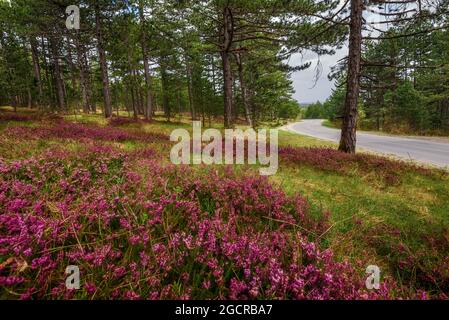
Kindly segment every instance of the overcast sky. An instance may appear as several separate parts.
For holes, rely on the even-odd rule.
[[[332,56],[321,56],[320,59],[322,67],[322,73],[315,85],[315,68],[317,64],[318,58],[316,54],[309,52],[303,55],[297,54],[294,55],[290,58],[289,65],[293,66],[297,66],[309,61],[313,63],[308,69],[293,73],[291,77],[292,78],[295,91],[294,98],[298,100],[301,103],[312,103],[318,101],[324,102],[330,95],[334,86],[334,81],[329,81],[327,77],[330,72],[330,68],[336,64],[338,60],[346,56],[348,52],[348,46],[346,44]],[[364,11],[364,18],[369,24],[374,26],[378,29],[386,30],[389,26],[386,24],[374,24],[377,22],[384,22],[387,18],[377,14]],[[377,11],[390,12],[390,7],[387,6],[383,9],[376,8]],[[367,33],[373,36],[377,36],[379,33],[373,30]],[[347,1],[343,0],[340,0],[340,7]],[[414,4],[411,4],[409,8],[413,8]]]
[[[301,103],[309,103],[319,101],[324,102],[329,97],[334,86],[333,82],[329,81],[327,77],[330,72],[330,68],[337,63],[337,61],[347,55],[348,48],[345,45],[343,48],[337,51],[335,55],[330,56],[328,55],[319,57],[322,67],[322,73],[315,85],[316,69],[315,71],[318,59],[317,55],[313,53],[307,53],[303,55],[297,54],[293,55],[289,61],[289,65],[294,66],[300,65],[309,61],[313,64],[307,69],[293,73],[291,77],[292,78],[295,91],[294,98],[298,100]]]

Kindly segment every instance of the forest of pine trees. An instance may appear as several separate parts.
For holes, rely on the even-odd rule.
[[[0,3],[0,24],[2,32],[0,48],[0,104],[24,107],[33,107],[52,112],[101,112],[109,118],[120,110],[125,110],[135,117],[142,116],[149,120],[156,111],[163,111],[168,120],[182,112],[189,112],[192,118],[205,120],[220,116],[229,128],[240,118],[251,126],[262,120],[295,117],[299,111],[299,106],[292,96],[293,90],[289,73],[308,66],[289,67],[284,60],[298,50],[308,49],[326,53],[318,45],[342,40],[341,29],[313,39],[309,33],[319,34],[326,24],[313,19],[312,14],[331,9],[336,5],[330,2],[315,4],[309,1],[293,1],[287,5],[280,5],[282,1],[174,1],[140,0],[119,1],[87,0],[78,2],[80,17],[80,30],[66,28],[66,8],[72,1],[19,0]],[[296,12],[297,18],[291,18]]]
[[[162,112],[168,121],[182,113],[190,113],[191,118],[210,122],[212,118],[221,120],[225,127],[232,127],[239,121],[255,127],[260,121],[274,121],[280,118],[295,118],[299,112],[299,104],[291,97],[294,92],[289,74],[312,66],[310,62],[295,66],[288,65],[288,58],[295,54],[313,51],[316,55],[332,54],[347,42],[349,55],[337,64],[329,76],[338,80],[334,95],[344,91],[344,99],[336,105],[327,106],[334,113],[326,117],[340,119],[342,123],[343,151],[355,152],[355,132],[357,125],[379,130],[399,127],[418,132],[432,131],[449,132],[449,122],[447,1],[443,0],[364,1],[360,0],[344,1],[219,0],[199,1],[123,0],[119,1],[91,0],[80,1],[80,29],[68,29],[65,24],[67,17],[66,9],[72,2],[63,0],[0,1],[0,24],[2,32],[0,47],[0,104],[34,108],[50,112],[102,112],[107,118],[124,111],[135,118],[151,119],[155,112]],[[378,16],[374,22],[368,18]]]

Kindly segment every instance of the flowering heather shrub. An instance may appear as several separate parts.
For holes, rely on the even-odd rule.
[[[388,253],[389,257],[390,266],[403,282],[410,286],[422,288],[431,292],[437,292],[437,298],[444,299],[449,299],[449,254],[449,233],[446,227],[430,232],[423,232],[420,234],[411,234],[418,232],[415,230],[410,230],[407,235],[401,235],[400,231],[386,224],[380,224],[378,226],[367,228],[365,237],[369,244],[381,254]],[[402,241],[403,238],[416,238],[420,240],[420,246],[417,248],[412,248]],[[379,237],[378,234],[383,234],[383,237]]]
[[[330,250],[323,250],[317,242],[330,228],[326,214],[311,214],[306,200],[299,195],[289,197],[263,177],[235,173],[231,167],[198,167],[163,165],[157,160],[168,139],[165,135],[144,133],[111,127],[101,127],[71,123],[59,120],[49,127],[16,127],[3,130],[0,141],[34,141],[38,144],[49,139],[56,143],[60,139],[65,143],[45,145],[33,157],[18,161],[8,161],[0,156],[0,298],[43,299],[258,299],[347,299],[426,298],[426,293],[405,291],[389,279],[383,279],[380,291],[365,290],[365,274],[346,262],[336,262]],[[285,153],[285,160],[311,159],[303,162],[328,170],[336,167],[346,174],[345,161],[356,161],[343,155],[339,159],[335,150],[321,152],[331,160],[313,159],[314,152],[294,149]],[[65,288],[65,267],[76,264],[81,270],[81,289],[73,291]],[[115,142],[136,141],[139,147],[126,152]],[[66,140],[74,140],[73,149],[64,148]],[[370,168],[384,165],[368,159]],[[438,244],[435,249],[441,252],[445,247]]]
[[[359,153],[357,154],[349,154],[341,152],[335,149],[327,148],[303,148],[285,147],[279,149],[280,161],[285,163],[294,164],[302,164],[309,165],[315,168],[322,170],[344,174],[350,174],[356,168],[362,172],[367,173],[374,172],[388,184],[396,184],[400,183],[401,176],[407,171],[412,171],[427,175],[432,174],[431,170],[412,164],[407,163],[400,161],[391,160],[385,157]]]
[[[137,132],[126,131],[117,128],[93,126],[74,123],[61,120],[55,122],[54,125],[36,128],[22,127],[21,126],[8,128],[3,131],[3,133],[7,138],[20,137],[23,139],[45,139],[52,138],[77,140],[88,139],[107,141],[113,141],[117,142],[130,141],[153,142],[168,141],[168,137],[162,134]]]
[[[315,243],[307,241],[308,232],[321,233],[324,227],[309,217],[307,202],[302,197],[290,198],[269,184],[266,178],[255,176],[238,177],[230,168],[223,175],[211,170],[198,174],[188,167],[162,166],[155,161],[135,154],[127,155],[110,146],[92,143],[84,152],[72,153],[55,149],[40,158],[9,162],[0,159],[0,274],[1,298],[31,298],[50,299],[73,298],[152,299],[194,298],[249,299],[370,299],[394,297],[395,284],[385,282],[380,290],[367,292],[364,288],[364,275],[358,275],[348,263],[335,263],[330,250],[321,251]],[[78,265],[81,272],[81,290],[66,290],[64,272],[67,265]]]
[[[55,114],[32,113],[8,112],[0,111],[0,121],[12,121],[16,122],[27,121],[51,120],[62,120],[62,117],[59,116]]]
[[[128,117],[111,117],[108,122],[110,126],[115,127],[125,126],[126,125],[135,123],[139,123],[148,122],[146,123],[150,122],[146,120],[135,119]]]
[[[16,113],[10,112],[0,112],[0,121],[28,121],[33,120],[33,117],[31,115],[25,114]]]

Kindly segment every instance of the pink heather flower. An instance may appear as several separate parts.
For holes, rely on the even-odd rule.
[[[209,289],[211,285],[211,284],[210,280],[206,280],[202,282],[202,288],[207,289]]]
[[[0,285],[5,286],[12,286],[20,284],[24,282],[25,280],[25,278],[24,277],[16,276],[0,276]]]
[[[29,202],[23,199],[14,199],[9,203],[7,207],[8,211],[14,212],[18,212],[21,209],[27,206],[28,203]]]
[[[256,286],[252,287],[249,291],[249,295],[250,293],[251,298],[256,298],[259,294],[259,288]]]
[[[118,298],[120,295],[120,290],[118,289],[114,289],[111,293],[111,297],[114,299]]]
[[[120,267],[116,267],[113,272],[114,278],[117,279],[121,278],[122,277],[126,274],[126,268],[122,266]]]
[[[37,216],[39,216],[43,214],[44,204],[44,202],[40,200],[36,202],[33,207],[33,210]]]
[[[36,269],[42,266],[45,266],[49,264],[51,260],[51,257],[48,255],[44,255],[44,256],[37,258],[33,259],[31,265],[31,267],[32,269]]]
[[[327,273],[324,274],[324,280],[325,280],[327,284],[332,285],[333,281],[333,275],[327,272]]]
[[[19,299],[22,300],[29,300],[31,299],[33,294],[36,290],[34,287],[30,287],[32,288],[28,288],[23,294],[22,293]]]
[[[139,253],[140,261],[141,265],[144,267],[148,266],[150,263],[150,257],[144,252],[146,251],[142,251]]]
[[[30,248],[27,249],[23,251],[24,256],[29,257],[32,255],[32,249]]]
[[[151,292],[148,297],[149,300],[158,300],[160,296],[159,297],[159,292]]]
[[[229,295],[230,299],[235,300],[239,299],[240,295],[248,289],[246,284],[244,282],[240,281],[235,278],[232,278],[230,284],[230,291]]]
[[[189,235],[183,239],[183,241],[188,249],[193,249],[192,240],[193,239],[192,235]]]
[[[129,290],[125,292],[124,298],[128,300],[139,300],[140,298],[140,296],[138,294],[131,290]]]
[[[181,279],[184,283],[185,282],[189,281],[190,277],[189,273],[185,272],[181,275]]]
[[[130,244],[132,245],[136,245],[140,243],[140,237],[137,235],[132,235],[134,236],[130,236],[129,239],[128,238]]]
[[[89,294],[93,294],[97,291],[97,287],[95,286],[96,285],[90,282],[87,282],[85,285],[86,292]]]

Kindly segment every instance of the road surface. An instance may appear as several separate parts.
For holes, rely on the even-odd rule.
[[[449,142],[441,141],[435,141],[427,139],[414,138],[395,136],[388,136],[357,132],[357,147],[383,154],[392,155],[409,160],[411,159],[419,162],[449,168]],[[340,130],[322,126],[323,120],[305,120],[288,125],[283,129],[301,134],[325,140],[337,142],[340,140]]]

